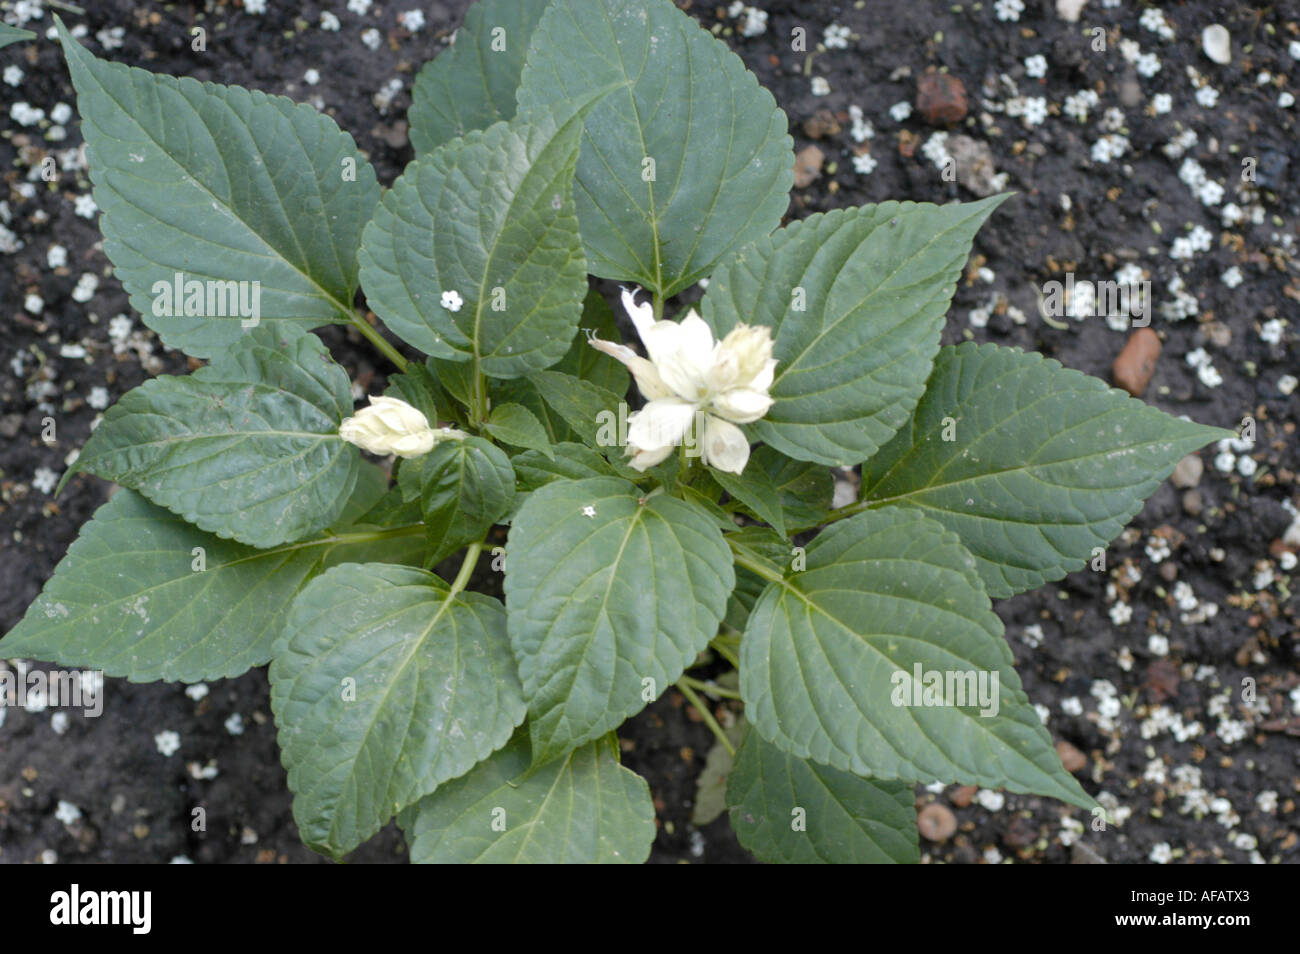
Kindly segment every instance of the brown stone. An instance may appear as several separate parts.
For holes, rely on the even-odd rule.
[[[956,806],[964,808],[970,805],[978,790],[978,786],[966,785],[954,789],[948,796],[951,803]]]
[[[1187,515],[1195,517],[1199,516],[1202,512],[1203,508],[1203,499],[1200,491],[1196,489],[1192,489],[1184,492],[1182,499],[1182,505],[1184,510]]]
[[[967,94],[964,85],[960,79],[948,73],[925,73],[917,79],[917,108],[927,123],[936,126],[942,126],[960,122],[966,115],[968,108]]]
[[[1158,335],[1149,328],[1138,328],[1130,337],[1127,343],[1115,361],[1112,370],[1115,384],[1136,397],[1141,395],[1149,382],[1162,347]]]
[[[1084,769],[1088,763],[1087,757],[1078,749],[1067,741],[1061,740],[1056,743],[1056,750],[1066,770],[1072,774]]]
[[[1171,482],[1180,489],[1188,489],[1196,487],[1199,483],[1203,474],[1204,466],[1203,462],[1197,454],[1189,454],[1179,461],[1171,475]]]
[[[953,813],[946,807],[937,803],[931,803],[922,808],[918,814],[918,828],[921,836],[932,842],[943,842],[950,838],[957,830],[957,820]]]
[[[795,158],[794,181],[794,188],[806,188],[820,176],[825,157],[823,152],[816,145],[809,145],[798,153]]]
[[[803,122],[803,131],[808,138],[818,140],[842,132],[842,126],[831,111],[823,108],[816,111],[813,116]]]

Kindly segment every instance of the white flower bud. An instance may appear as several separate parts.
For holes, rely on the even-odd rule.
[[[432,428],[422,412],[400,399],[381,396],[370,396],[370,405],[341,422],[338,433],[342,439],[374,454],[384,456],[392,454],[405,458],[413,458],[426,454],[438,443],[447,439],[460,439],[465,435],[448,428]]]

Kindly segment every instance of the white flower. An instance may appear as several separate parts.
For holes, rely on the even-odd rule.
[[[703,415],[702,462],[725,471],[741,474],[749,458],[749,444],[742,430],[734,425],[756,421],[768,412],[773,400],[768,393],[774,378],[771,335],[768,327],[737,324],[722,341],[715,342],[711,328],[692,310],[679,322],[656,320],[650,303],[637,304],[632,289],[623,289],[622,299],[649,357],[642,358],[629,347],[593,337],[590,345],[626,364],[648,402],[643,409],[629,416],[628,450],[633,468],[643,471],[665,460],[690,432],[697,416]]]
[[[339,434],[342,439],[374,454],[381,455],[395,454],[404,458],[414,458],[428,453],[436,444],[449,439],[462,439],[464,434],[449,428],[431,428],[424,414],[400,399],[380,396],[370,396],[370,405],[340,423]]]
[[[440,301],[443,308],[453,312],[458,312],[463,306],[463,298],[457,291],[453,290],[443,291]]]

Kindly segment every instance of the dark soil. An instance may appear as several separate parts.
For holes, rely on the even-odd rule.
[[[1199,513],[1167,482],[1108,550],[1106,572],[1087,571],[998,605],[1028,695],[1049,711],[1048,729],[1087,757],[1079,776],[1091,793],[1108,792],[1131,811],[1123,825],[1095,833],[1084,814],[1040,798],[1006,795],[1005,802],[918,790],[918,799],[952,805],[961,827],[951,842],[922,847],[932,861],[1148,861],[1167,844],[1176,861],[1252,861],[1300,859],[1297,687],[1297,602],[1281,554],[1295,496],[1297,402],[1277,390],[1279,376],[1297,372],[1296,176],[1296,107],[1279,108],[1277,96],[1300,78],[1287,46],[1300,38],[1299,13],[1290,3],[1258,7],[1196,0],[1165,9],[1175,35],[1167,40],[1138,24],[1142,6],[1130,0],[1111,10],[1094,0],[1076,25],[1058,19],[1051,3],[1028,0],[1018,23],[998,21],[993,4],[769,2],[766,33],[740,39],[724,9],[695,1],[689,12],[723,33],[789,115],[798,150],[816,141],[828,164],[792,201],[791,216],[886,199],[973,199],[963,182],[947,181],[921,149],[933,131],[915,107],[917,77],[935,67],[964,81],[971,113],[949,131],[985,141],[1015,194],[980,233],[969,273],[957,291],[944,341],[972,338],[1044,352],[1069,367],[1106,378],[1129,333],[1091,317],[1060,330],[1039,319],[1036,291],[1051,279],[1104,280],[1129,261],[1147,270],[1158,306],[1176,273],[1200,307],[1185,321],[1151,320],[1165,347],[1144,398],[1167,411],[1231,428],[1249,414],[1258,424],[1253,476],[1218,471],[1207,448]],[[13,231],[25,247],[0,259],[0,633],[14,626],[109,487],[93,478],[76,477],[57,499],[32,484],[39,467],[61,474],[100,412],[87,401],[98,386],[113,400],[154,373],[184,373],[186,357],[164,349],[132,313],[101,249],[95,221],[75,215],[72,199],[90,192],[84,169],[21,195],[32,164],[81,142],[75,118],[60,143],[10,119],[10,105],[20,100],[46,110],[76,101],[56,44],[43,41],[0,51],[0,66],[18,63],[26,74],[18,88],[0,84],[0,161]],[[265,671],[215,683],[197,702],[179,686],[109,680],[104,715],[91,721],[75,713],[60,735],[50,713],[9,709],[0,731],[0,861],[129,862],[298,862],[320,860],[299,844],[271,723]],[[149,69],[314,99],[356,138],[388,185],[412,157],[403,119],[415,70],[441,48],[468,4],[463,0],[386,5],[359,16],[331,3],[342,31],[319,30],[320,5],[270,2],[267,14],[253,17],[236,6],[111,1],[64,21],[86,24],[92,52]],[[652,861],[747,861],[723,816],[696,834],[689,821],[696,780],[713,738],[674,691],[622,729],[625,763],[649,779],[661,826]],[[344,366],[366,385],[385,368],[366,343],[336,327],[320,332]],[[1121,107],[1130,151],[1104,165],[1089,157],[1105,109]],[[1000,73],[1056,111],[1033,127],[986,106],[1008,100]],[[1177,173],[1189,156],[1228,192],[1214,208],[1202,204]],[[1143,739],[1140,726],[1157,703],[1202,726],[1179,741],[1167,730]],[[850,105],[874,125],[869,176],[853,171]],[[1221,22],[1233,36],[1233,63],[1218,67],[1201,53],[1200,30]],[[832,22],[852,29],[847,49],[792,52],[792,28],[804,27],[812,50]],[[1177,580],[1220,611],[1206,622],[1182,622],[1172,592]],[[404,860],[401,835],[391,826],[354,854],[357,861]],[[1169,257],[1170,243],[1194,224],[1213,234],[1211,249],[1183,262]],[[147,348],[114,352],[107,325],[118,314],[129,315]],[[1121,36],[1160,56],[1161,72],[1142,77],[1120,52]],[[1058,113],[1066,98],[1085,88],[1100,94],[1085,124]],[[1222,225],[1222,203],[1264,206],[1262,224]],[[1203,346],[1224,379],[1208,388],[1183,358]],[[1214,109],[1197,105],[1186,67],[1196,67],[1221,94]],[[1237,195],[1243,156],[1258,158],[1258,199]],[[1243,678],[1254,679],[1269,712],[1247,712],[1239,703]],[[1169,158],[1161,148],[1184,128],[1199,133],[1185,157]],[[427,23],[414,35],[396,25],[399,10],[419,6]],[[1188,788],[1227,800],[1230,810],[1189,807]],[[88,303],[70,297],[87,270],[102,280]],[[385,112],[372,97],[394,76],[404,87]],[[1158,565],[1144,550],[1157,529],[1173,543]],[[1129,622],[1112,622],[1112,581],[1133,611]],[[180,750],[164,758],[153,740],[164,729],[180,734]],[[1289,319],[1278,344],[1262,341],[1259,329],[1271,318]],[[1227,743],[1215,733],[1225,719],[1246,724],[1245,737]],[[1123,703],[1111,722],[1102,716],[1105,679]],[[98,32],[125,25],[121,48],[105,52]],[[60,800],[79,806],[84,818],[67,825],[54,816]],[[1074,846],[1062,842],[1063,816],[1086,826]],[[67,266],[50,269],[45,254],[54,242],[67,248]],[[193,25],[208,29],[208,52],[189,50]],[[972,327],[969,315],[998,296],[986,326]],[[1024,59],[1045,56],[1046,77],[1027,77]],[[1175,768],[1199,768],[1201,782],[1176,785]],[[827,109],[841,131],[804,125]],[[371,26],[384,36],[374,53],[358,37]],[[1245,281],[1230,289],[1219,276],[1235,264]],[[1092,50],[1093,26],[1107,29],[1106,52]],[[1167,637],[1168,656],[1152,654],[1149,634]],[[1157,116],[1148,107],[1164,91],[1173,109]],[[190,827],[196,806],[207,810],[207,832]],[[84,345],[86,358],[60,357],[64,343]],[[45,417],[56,421],[57,442],[40,439]],[[219,775],[201,780],[190,771],[215,761]],[[901,123],[889,115],[900,100],[915,108]],[[232,736],[223,723],[238,712],[246,731]],[[46,302],[40,315],[23,309],[33,292]],[[811,77],[824,77],[831,91],[814,96]],[[1032,624],[1042,626],[1041,646],[1025,641]],[[1134,585],[1121,576],[1127,563],[1141,571]],[[1275,578],[1257,589],[1262,560]],[[1232,692],[1222,712],[1210,699]]]

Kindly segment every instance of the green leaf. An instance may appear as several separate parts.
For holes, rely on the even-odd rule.
[[[414,81],[408,117],[411,143],[418,157],[473,130],[481,129],[515,116],[516,92],[531,35],[549,0],[482,0],[470,6],[460,27],[456,31],[454,45],[424,65]]]
[[[121,490],[88,521],[27,615],[0,644],[0,656],[36,658],[69,666],[92,667],[135,682],[158,680],[193,682],[231,677],[268,662],[292,599],[310,578],[332,562],[351,559],[418,563],[424,547],[423,527],[417,522],[386,534],[345,531],[262,551],[205,533],[129,490]]]
[[[373,508],[358,519],[357,524],[387,528],[417,524],[422,526],[423,516],[418,490],[410,500],[406,499],[400,485],[389,489]]]
[[[727,780],[727,799],[732,825],[741,844],[763,862],[800,864],[819,863],[842,864],[919,863],[917,819],[911,783],[867,779],[788,755],[751,729],[746,732]]]
[[[7,24],[0,23],[0,49],[14,43],[27,41],[38,38],[36,34],[26,30],[13,27]]]
[[[385,395],[403,400],[422,412],[432,425],[444,420],[464,423],[443,386],[431,367],[410,362],[405,372],[390,374]]]
[[[345,527],[358,522],[377,507],[388,491],[389,487],[389,477],[382,467],[363,460],[359,466],[357,482],[349,498],[334,525],[340,527]]]
[[[785,115],[735,54],[667,0],[554,0],[535,29],[518,92],[519,106],[566,109],[595,89],[612,88],[588,113],[576,178],[577,211],[590,271],[602,277],[633,281],[667,298],[710,274],[724,256],[775,229],[787,207],[795,163]]]
[[[641,863],[647,859],[655,836],[653,801],[645,780],[619,764],[618,742],[612,734],[583,746],[530,772],[531,758],[526,731],[520,731],[512,742],[463,777],[445,784],[399,819],[410,845],[411,860],[415,863],[529,863],[542,864]]]
[[[270,669],[271,701],[290,789],[294,792],[293,813],[305,844],[340,858],[378,830],[389,818],[448,780],[462,775],[505,743],[526,715],[506,636],[504,610],[497,600],[470,591],[453,594],[443,580],[422,570],[376,564],[342,564],[308,585],[293,603]]]
[[[504,452],[487,441],[476,437],[467,437],[461,440],[443,442],[422,458],[422,503],[429,540],[435,548],[431,560],[435,563],[465,545],[482,539],[487,530],[508,511],[515,495],[515,475],[509,459]]]
[[[771,582],[751,612],[741,645],[741,690],[750,724],[785,752],[860,775],[882,779],[972,784],[1049,796],[1090,809],[1094,803],[1063,768],[1049,736],[1021,688],[999,618],[993,613],[970,556],[953,535],[912,508],[885,508],[831,524],[806,547],[807,569],[779,582]],[[962,673],[983,681],[986,698],[945,698],[949,705],[908,705],[916,666],[925,680],[932,673]]]
[[[68,473],[86,471],[135,489],[203,529],[261,548],[301,539],[336,522],[354,489],[361,460],[358,451],[338,436],[339,423],[353,410],[348,377],[314,335],[284,325],[281,329],[258,328],[205,367],[186,377],[160,376],[127,393],[106,414]]]
[[[553,457],[550,438],[541,422],[528,410],[519,404],[505,403],[494,407],[484,427],[489,433],[504,443],[517,447],[539,451],[545,456]]]
[[[611,308],[603,296],[593,287],[585,297],[580,328],[582,333],[575,337],[569,351],[552,369],[584,380],[620,397],[626,396],[630,382],[630,376],[622,363],[598,351],[588,343],[588,336],[593,335],[607,341],[619,341],[622,336]]]
[[[618,445],[618,417],[620,405],[625,404],[619,396],[589,381],[556,371],[542,371],[531,376],[529,380],[549,407],[553,409],[584,443],[591,447],[602,449],[618,458],[623,455]]]
[[[724,533],[735,531],[737,526],[733,518],[716,503],[696,487],[679,485],[678,489],[683,499],[706,512],[717,527]]]
[[[162,75],[97,59],[72,39],[60,22],[60,37],[76,91],[105,250],[134,306],[165,343],[198,357],[216,356],[245,336],[240,309],[230,308],[230,285],[204,288],[203,310],[208,312],[207,293],[213,291],[213,314],[158,314],[154,304],[175,306],[171,291],[178,273],[188,282],[242,282],[250,305],[256,281],[261,325],[308,328],[328,322],[349,320],[357,281],[356,255],[363,227],[371,217],[380,193],[375,173],[350,136],[316,108],[260,92]]]
[[[804,528],[820,525],[830,513],[834,489],[834,479],[828,468],[816,463],[794,460],[767,446],[761,446],[753,450],[747,470],[757,469],[767,473],[778,491],[788,528]]]
[[[471,394],[474,385],[472,364],[429,358],[428,363],[437,380],[447,393],[462,405],[468,407],[471,402]]]
[[[743,473],[738,475],[714,469],[711,475],[726,491],[733,498],[743,504],[760,519],[769,523],[783,537],[787,536],[781,494],[768,473],[762,467],[748,466]]]
[[[571,118],[559,125],[548,113],[537,113],[466,134],[412,163],[385,195],[364,234],[360,257],[362,283],[370,306],[404,341],[437,358],[473,362],[486,374],[510,379],[554,364],[565,354],[578,326],[587,289],[586,270],[572,197],[572,175],[578,152],[581,118]],[[464,303],[454,310],[443,305],[442,296],[455,292]]]
[[[315,336],[286,326],[279,331],[259,327],[228,352],[188,377],[160,376],[131,391],[109,410],[62,481],[83,470],[135,489],[203,529],[262,548],[300,539],[338,522],[353,491],[361,462],[357,450],[338,437],[339,424],[352,408],[348,378]]]
[[[771,393],[775,403],[764,418],[748,426],[748,434],[792,458],[843,467],[865,461],[904,424],[921,395],[937,349],[944,318],[976,231],[1005,195],[973,203],[944,205],[890,202],[814,215],[792,224],[740,251],[713,276],[699,312],[720,339],[739,322],[772,327],[777,368]]]
[[[529,705],[534,755],[540,763],[602,735],[642,708],[675,681],[716,632],[734,581],[732,554],[711,519],[697,507],[666,495],[643,498],[635,486],[616,477],[552,482],[533,492],[513,520],[509,536],[505,590],[511,640]]]
[[[513,458],[512,463],[520,484],[527,490],[534,490],[550,482],[563,479],[576,480],[591,477],[614,476],[614,472],[600,455],[584,445],[566,442],[554,445],[552,455],[548,457],[535,451],[528,451]]]
[[[1182,457],[1215,440],[1234,436],[1233,432],[1177,419],[1041,355],[989,345],[966,344],[942,349],[914,419],[863,469],[862,498],[874,506],[892,503],[914,506],[958,534],[977,561],[978,570],[991,597],[1005,597],[1034,588],[1082,567],[1094,550],[1114,539]]]

